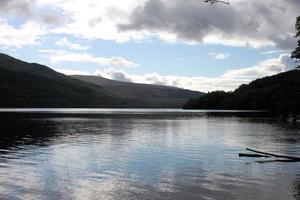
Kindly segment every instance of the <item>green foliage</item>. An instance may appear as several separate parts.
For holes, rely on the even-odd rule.
[[[293,52],[291,54],[291,58],[297,59],[295,60],[297,61],[295,62],[300,63],[300,15],[298,18],[297,16],[295,28],[296,30],[296,38],[298,38],[297,45],[297,46]],[[300,67],[299,65],[298,68]]]
[[[241,86],[233,92],[226,93],[221,91],[209,93],[197,99],[190,100],[185,104],[184,108],[189,109],[225,109],[256,110],[267,110],[278,113],[287,113],[291,112],[298,113],[300,112],[300,70],[293,70],[287,72],[272,76],[256,80],[247,85],[243,85]]]

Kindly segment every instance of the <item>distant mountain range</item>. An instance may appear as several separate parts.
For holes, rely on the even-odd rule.
[[[40,108],[104,108],[108,107],[115,108],[181,108],[184,103],[189,99],[198,97],[204,94],[200,92],[165,86],[129,83],[125,82],[111,80],[95,76],[67,76],[57,72],[45,66],[33,63],[27,63],[4,54],[0,54],[0,107],[13,108],[17,107]]]
[[[189,109],[227,109],[250,110],[266,110],[281,114],[293,113],[295,114],[300,113],[300,70],[292,70],[287,72],[286,72],[264,78],[258,79],[248,84],[241,85],[239,88],[232,92],[228,92],[220,91],[212,92],[202,96],[196,99],[190,99],[184,106],[184,108]]]

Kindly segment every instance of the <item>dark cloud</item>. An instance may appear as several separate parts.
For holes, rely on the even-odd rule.
[[[17,15],[20,16],[30,17],[33,16],[34,10],[34,6],[36,2],[36,0],[0,0],[0,13]]]
[[[212,5],[203,3],[201,0],[149,0],[142,6],[137,8],[131,15],[129,22],[118,26],[119,30],[124,31],[129,31],[133,30],[138,31],[165,32],[175,34],[178,39],[194,42],[202,42],[206,36],[217,35],[225,40],[244,40],[240,42],[254,46],[253,43],[257,43],[257,47],[261,44],[274,43],[277,47],[285,49],[294,48],[295,40],[291,33],[294,32],[294,25],[296,16],[300,15],[300,0],[288,0],[284,1],[280,0],[243,0],[232,0],[230,6],[220,4]]]
[[[42,18],[41,16],[42,23],[43,22],[46,24],[55,25],[59,25],[64,23],[65,22],[65,18],[59,14],[55,11],[51,10],[47,11],[46,11],[41,14]]]
[[[52,24],[56,25],[61,23],[63,20],[62,16],[55,10],[50,7],[46,9],[40,9],[37,4],[37,0],[0,0],[0,15],[7,17],[7,15],[9,15],[15,18],[22,17],[28,20],[32,20],[41,22],[47,24]]]
[[[94,27],[96,25],[103,20],[102,19],[101,17],[96,17],[98,18],[94,18],[89,21],[89,25],[90,27]]]

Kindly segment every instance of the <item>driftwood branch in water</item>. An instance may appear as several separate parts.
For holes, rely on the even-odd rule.
[[[259,154],[253,154],[243,153],[239,153],[239,157],[257,157],[257,158],[261,157],[265,157],[266,158],[271,156]]]
[[[265,163],[280,162],[300,162],[296,160],[286,159],[276,159],[274,160],[266,160],[256,161],[256,163],[264,164]]]
[[[299,157],[284,155],[275,154],[266,152],[259,151],[248,148],[246,148],[246,150],[256,153],[265,155],[274,157],[279,158],[283,158],[294,161],[300,161],[300,157]]]

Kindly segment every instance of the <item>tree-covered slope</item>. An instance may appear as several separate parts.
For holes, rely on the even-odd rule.
[[[37,64],[24,62],[11,57],[4,54],[0,54],[0,107],[105,107],[121,105],[122,102],[116,97],[108,92],[103,88],[92,84],[83,82],[77,79],[72,78],[56,72],[48,67]]]
[[[162,86],[157,85],[141,84],[126,82],[118,81],[107,79],[97,76],[73,76],[73,77],[83,81],[89,82],[95,84],[104,88],[111,93],[121,98],[129,104],[127,106],[131,107],[133,105],[140,107],[149,107],[172,108],[179,108],[190,98],[195,98],[199,96],[203,95],[203,93],[189,90],[186,90],[174,87]]]
[[[107,107],[148,108],[162,107],[175,108],[180,108],[185,103],[187,99],[198,96],[202,93],[180,89],[162,86],[155,86],[121,82],[95,77],[73,77],[64,75],[53,70],[45,66],[33,63],[27,63],[4,54],[0,54],[0,107],[30,107],[35,108],[39,107],[60,108],[69,108],[73,107],[84,108],[103,108]],[[99,84],[99,80],[103,80],[106,84]]]
[[[286,72],[276,75],[259,79],[258,79],[246,85],[242,85],[237,89],[235,91],[226,93],[227,92],[219,91],[209,93],[199,98],[195,99],[190,99],[184,106],[184,108],[189,109],[233,109],[256,110],[268,110],[281,113],[284,112],[299,112],[300,104],[300,70],[294,70]]]

